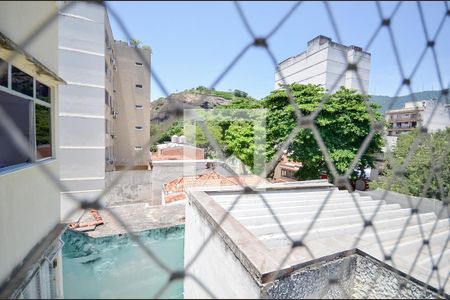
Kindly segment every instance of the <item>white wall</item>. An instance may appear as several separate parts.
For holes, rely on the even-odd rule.
[[[16,44],[20,45],[45,21],[49,18],[57,14],[57,7],[55,1],[38,1],[34,2],[24,1],[2,1],[0,4],[0,31],[9,38],[13,40]],[[54,21],[47,26],[45,30],[41,31],[39,35],[34,35],[32,40],[24,49],[51,70],[55,72],[58,70],[57,60],[58,56],[57,48],[52,46],[55,44],[58,32],[57,21],[57,16]]]
[[[35,165],[21,169],[1,174],[0,175],[0,239],[1,243],[0,252],[0,283],[5,280],[15,266],[21,262],[32,248],[44,237],[50,232],[59,221],[60,202],[59,201],[59,191],[56,185],[45,175],[41,171],[39,166]],[[58,177],[58,164],[55,160],[51,160],[44,163],[54,176]]]
[[[370,70],[370,56],[366,54],[348,47],[324,40],[314,39],[308,43],[308,48],[304,53],[288,59],[279,64],[281,75],[277,71],[275,75],[275,89],[279,88],[278,84],[282,83],[281,74],[288,84],[294,83],[307,84],[319,84],[332,93],[336,92],[341,86],[353,89],[366,94],[368,90]],[[354,63],[358,62],[358,74],[361,80],[358,80],[355,72],[351,71],[346,71],[347,65],[347,61]]]
[[[68,84],[60,88],[59,97],[61,102],[59,116],[61,128],[60,133],[60,162],[61,182],[68,188],[68,192],[61,193],[61,216],[64,221],[73,221],[78,215],[73,215],[68,220],[64,219],[68,212],[74,207],[76,203],[68,200],[71,195],[79,199],[91,199],[98,195],[104,187],[105,167],[105,63],[104,59],[105,51],[105,10],[101,5],[83,2],[77,2],[68,9],[60,11],[59,20],[59,75],[65,79]]]
[[[220,236],[216,233],[207,244],[201,255],[195,261],[187,271],[208,287],[215,297],[227,299],[231,298],[240,299],[244,299],[249,298],[253,299],[260,298],[260,289],[254,280],[234,254],[228,247]],[[200,247],[205,243],[211,232],[211,228],[207,221],[198,211],[194,205],[189,202],[186,205],[185,244],[184,256],[185,266],[197,252]],[[184,298],[210,298],[212,297],[193,280],[189,278],[185,278],[184,283]]]
[[[0,171],[0,284],[7,279],[15,267],[20,264],[32,248],[58,224],[60,216],[60,209],[59,190],[53,181],[42,172],[41,167],[46,167],[55,179],[59,178],[59,169],[57,160],[51,159],[40,163],[30,164],[6,171]],[[57,13],[56,3],[52,1],[42,2],[28,2],[8,1],[0,3],[0,31],[19,46],[32,34],[35,29],[52,15]],[[57,43],[58,33],[57,18],[51,23],[38,35],[33,35],[34,39],[24,50],[51,70],[57,73],[58,59]],[[19,66],[23,70],[49,85],[54,89],[52,93],[53,102],[52,129],[53,153],[54,157],[58,158],[58,121],[55,115],[58,108],[57,88],[54,82],[49,82],[49,77],[42,78],[35,71],[34,66],[28,62]]]

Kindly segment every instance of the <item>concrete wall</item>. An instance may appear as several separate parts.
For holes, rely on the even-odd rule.
[[[114,179],[118,176],[123,176],[117,184],[115,184],[105,197],[105,200],[108,205],[117,205],[135,202],[147,202],[153,204],[160,204],[152,202],[152,171],[142,170],[131,170],[129,171],[122,171],[106,172],[106,186],[109,187]]]
[[[149,147],[148,147],[150,136],[150,61],[151,51],[145,49],[132,47],[120,42],[114,42],[114,48],[118,71],[115,73],[114,82],[116,91],[115,96],[117,100],[117,108],[118,116],[115,120],[115,132],[117,135],[114,140],[114,154],[116,161],[116,166],[124,166],[128,165],[139,166],[148,166]],[[137,109],[135,105],[141,105],[143,109]],[[136,150],[135,147],[142,147],[142,150]],[[142,129],[136,129],[136,126],[142,126]],[[138,83],[142,88],[135,87]],[[136,62],[143,64],[138,66]],[[144,61],[141,56],[146,59]]]
[[[44,237],[54,228],[59,221],[60,201],[59,203],[59,189],[47,176],[43,174],[38,165],[34,164],[24,168],[0,174],[0,239],[2,242],[0,249],[0,284],[7,279],[14,267],[21,263],[30,250]],[[54,160],[50,160],[42,163],[54,176],[58,177],[58,162]]]
[[[78,215],[73,215],[66,220],[67,213],[75,206],[75,202],[68,200],[71,195],[79,199],[91,199],[100,193],[104,186],[105,160],[105,43],[105,11],[103,7],[96,4],[84,2],[76,2],[69,9],[65,9],[59,12],[59,74],[68,82],[59,91],[60,104],[59,116],[61,128],[60,133],[60,169],[61,181],[69,190],[61,194],[61,215],[64,221],[73,221]]]
[[[33,39],[23,50],[31,54],[38,60],[51,70],[57,73],[58,67],[58,49],[54,47],[58,33],[58,28],[57,7],[54,1],[37,2],[13,1],[5,1],[0,3],[0,31],[15,42],[16,44],[20,45],[31,36],[34,31],[45,21],[51,17],[56,16],[54,21],[48,25],[46,29]]]
[[[260,298],[260,288],[233,253],[228,247],[220,236],[216,232],[206,245],[202,253],[186,271],[193,275],[207,287],[213,293],[215,297],[227,299],[232,298],[242,299],[251,298],[253,299]],[[186,207],[185,246],[184,255],[185,265],[190,262],[199,249],[210,235],[212,228],[206,219],[199,212],[195,205],[188,203]],[[187,277],[184,281],[184,299],[195,298],[201,299],[212,297],[194,281]]]
[[[370,55],[352,46],[349,47],[333,42],[328,38],[319,36],[308,42],[308,46],[306,51],[294,57],[289,58],[279,64],[281,74],[275,73],[275,89],[279,88],[278,84],[282,84],[281,73],[287,83],[314,84],[319,84],[332,93],[336,91],[342,86],[359,91],[361,93],[367,94],[368,90],[370,70]],[[346,71],[347,65],[347,61],[351,63],[358,63],[358,72],[361,82],[357,79],[355,71]]]
[[[195,159],[200,160],[205,159],[204,149],[200,148],[196,148],[189,146],[181,146],[179,147],[174,147],[164,148],[160,150],[158,154],[164,156],[168,156],[173,157],[180,160],[183,159]]]
[[[450,217],[450,213],[448,209],[444,206],[442,201],[436,199],[424,198],[415,197],[381,189],[377,189],[370,191],[358,191],[359,194],[364,195],[371,196],[375,200],[383,199],[389,204],[400,204],[402,208],[418,208],[419,213],[425,213],[434,212],[439,219],[444,219]]]

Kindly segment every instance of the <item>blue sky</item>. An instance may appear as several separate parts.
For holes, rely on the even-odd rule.
[[[240,51],[251,41],[251,37],[245,29],[232,2],[109,2],[110,7],[119,15],[133,36],[153,48],[152,67],[170,93],[201,85],[210,86],[217,77]],[[338,41],[322,2],[307,2],[302,4],[275,35],[269,39],[269,44],[278,62],[304,51],[309,40],[320,34],[328,36]],[[216,88],[221,90],[240,89],[259,99],[269,94],[274,85],[274,66],[265,52],[259,48],[251,48],[219,84]],[[354,44],[364,48],[380,22],[376,6],[373,2],[330,2],[342,41],[346,45]],[[402,3],[392,23],[393,31],[405,73],[410,74],[426,43],[416,2]],[[393,96],[399,86],[401,78],[387,30],[383,29],[368,50],[372,55],[369,94]],[[266,2],[241,2],[242,8],[257,36],[266,35],[289,10],[296,2]],[[431,51],[428,51],[412,81],[413,91],[439,89],[440,85]],[[448,86],[450,78],[450,44],[450,17],[447,18],[435,46],[444,85]],[[423,2],[422,6],[430,37],[434,35],[445,12],[444,2]],[[110,16],[113,32],[116,39],[127,39],[125,35],[114,18]],[[396,2],[381,2],[383,13],[388,16],[394,9]],[[153,80],[152,83],[151,99],[155,100],[164,94]],[[404,88],[400,94],[407,94],[408,90]]]

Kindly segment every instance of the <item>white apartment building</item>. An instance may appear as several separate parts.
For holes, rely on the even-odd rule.
[[[115,41],[107,13],[104,7],[95,3],[81,2],[76,1],[70,8],[60,12],[59,21],[59,31],[60,74],[69,83],[60,90],[61,104],[59,114],[61,125],[61,163],[60,167],[61,181],[69,190],[62,193],[62,204],[61,211],[63,219],[74,208],[76,202],[69,200],[70,196],[85,200],[95,199],[105,187],[105,171],[113,171],[128,166],[147,170],[148,150],[145,146],[150,136],[150,49],[134,48],[126,42]],[[78,217],[75,213],[68,221],[73,221]]]
[[[386,121],[388,122],[387,137],[396,136],[400,134],[409,132],[420,126],[426,126],[428,132],[433,132],[444,129],[450,126],[450,106],[436,100],[422,100],[414,102],[406,102],[404,108],[386,111]]]
[[[105,10],[103,6],[94,3],[80,2],[71,3],[70,7],[59,12],[59,33],[58,37],[59,73],[68,83],[59,90],[60,105],[59,109],[60,133],[60,178],[67,190],[61,193],[61,216],[64,221],[73,221],[79,216],[75,214],[68,217],[68,213],[76,207],[77,203],[69,198],[74,197],[81,200],[93,199],[100,194],[104,187],[105,169],[105,79]]]
[[[58,75],[58,21],[51,22],[39,35],[32,33],[51,16],[57,16],[58,8],[56,2],[18,2],[0,2],[0,111],[6,114],[0,118],[4,122],[10,119],[13,129],[0,122],[0,241],[0,298],[59,298],[63,296],[61,267],[62,263],[60,235],[64,227],[60,225],[60,192],[56,184],[59,177],[59,120],[57,116],[59,107],[59,86],[65,82]],[[11,133],[23,143],[23,148],[18,147]],[[34,39],[24,47],[20,47],[31,35]]]
[[[356,90],[362,94],[368,94],[370,70],[371,54],[365,51],[360,47],[352,45],[348,46],[333,42],[331,38],[320,35],[308,42],[306,50],[298,55],[290,57],[279,63],[279,69],[275,74],[275,89],[279,89],[281,84],[285,82],[288,84],[296,83],[303,84],[318,84],[325,88],[328,93],[334,93],[342,86],[347,88]],[[359,77],[359,81],[355,71],[346,69],[348,64],[357,64],[357,70]]]

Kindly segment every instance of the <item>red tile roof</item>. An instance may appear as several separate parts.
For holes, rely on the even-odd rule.
[[[255,175],[229,176],[225,176],[218,173],[214,171],[210,171],[200,175],[180,177],[173,180],[169,182],[164,185],[165,194],[168,194],[185,192],[187,188],[193,187],[210,186],[221,186],[246,185],[255,185],[259,183],[267,183],[267,181]]]

